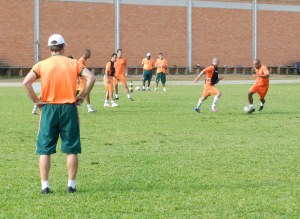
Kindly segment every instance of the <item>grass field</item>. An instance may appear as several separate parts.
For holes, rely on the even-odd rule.
[[[98,113],[88,114],[85,105],[79,108],[81,120],[81,133],[83,152],[80,156],[80,163],[77,184],[78,193],[74,194],[66,194],[67,174],[64,155],[59,152],[52,157],[52,167],[50,177],[50,185],[53,193],[46,196],[40,194],[40,183],[38,165],[38,158],[35,154],[35,142],[39,117],[31,115],[32,104],[22,88],[0,88],[0,99],[2,106],[0,110],[0,153],[0,218],[300,218],[300,119],[299,84],[271,85],[264,111],[249,115],[243,114],[243,108],[247,101],[247,92],[250,85],[219,85],[223,95],[218,104],[219,113],[210,112],[211,97],[204,103],[200,115],[193,110],[202,92],[202,86],[169,86],[167,92],[133,92],[134,103],[126,100],[123,88],[120,88],[121,97],[118,108],[103,109],[104,87],[95,87],[92,93],[92,103],[98,109]],[[255,95],[255,104],[258,105],[258,97]]]

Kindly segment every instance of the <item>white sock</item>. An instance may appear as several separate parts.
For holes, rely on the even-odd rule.
[[[217,103],[219,98],[216,96],[215,95],[213,102],[212,106],[213,105],[214,107]]]
[[[127,95],[128,99],[131,98],[130,94]]]
[[[264,103],[260,102],[260,106],[264,106]]]
[[[248,106],[252,109],[254,109],[255,108],[253,104],[251,104]]]
[[[37,110],[37,106],[35,104],[33,109],[36,110]]]
[[[46,188],[50,188],[48,180],[43,181],[42,179],[41,182],[42,186],[41,184],[42,190]]]
[[[74,190],[76,187],[76,180],[68,180],[68,187],[72,187]]]
[[[115,101],[113,100],[111,100],[111,104],[115,104]]]
[[[120,96],[117,94],[115,94],[115,98],[118,98]]]
[[[87,104],[87,108],[90,108],[91,106],[91,104]]]
[[[143,86],[142,89],[145,89],[145,86]]]
[[[200,98],[197,106],[199,109],[200,107],[203,102]]]

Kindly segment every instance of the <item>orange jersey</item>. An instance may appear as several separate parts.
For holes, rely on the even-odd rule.
[[[32,70],[37,76],[40,80],[41,84],[41,94],[43,102],[57,104],[72,103],[76,103],[76,89],[77,77],[80,76],[82,71],[84,67],[81,63],[74,59],[71,59],[61,55],[55,55],[40,62],[33,66]]]
[[[165,73],[166,73],[166,69],[168,65],[168,64],[166,59],[157,59],[155,63],[155,65],[157,68],[157,73],[162,73],[160,72]]]
[[[120,58],[118,58],[115,63],[115,74],[116,76],[121,75],[125,75],[127,65],[127,61],[126,58],[122,57]]]
[[[265,75],[269,75],[269,72],[266,66],[264,65],[260,65],[262,66],[258,69],[255,69],[256,75],[257,76],[255,84],[259,86],[268,85],[269,85],[269,77],[265,78],[263,78],[258,76]]]
[[[83,58],[85,57],[81,57],[78,61],[84,65],[86,67],[87,66],[86,61],[87,60]]]
[[[205,83],[207,84],[211,84],[211,79],[213,75],[215,68],[214,66],[209,66],[207,67],[203,70],[206,75]]]
[[[77,88],[75,89],[82,91],[84,89],[85,85],[85,80],[81,77],[79,77],[79,84],[77,84]],[[78,61],[85,67],[87,66],[86,59],[83,58],[85,57],[81,57]]]
[[[142,60],[142,65],[144,70],[152,70],[153,69],[154,63],[153,59],[147,60],[149,59],[145,58]]]

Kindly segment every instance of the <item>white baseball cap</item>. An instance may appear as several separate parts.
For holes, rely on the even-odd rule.
[[[152,55],[149,53],[147,53],[147,57],[150,56]]]
[[[57,45],[66,44],[63,37],[59,34],[54,34],[50,36],[48,40],[48,46],[53,46]]]

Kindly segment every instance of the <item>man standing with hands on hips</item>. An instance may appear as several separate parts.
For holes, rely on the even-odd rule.
[[[76,192],[76,177],[78,166],[78,158],[77,154],[81,153],[81,148],[79,124],[77,105],[81,105],[86,97],[90,92],[94,84],[95,80],[94,74],[82,65],[79,61],[65,57],[64,54],[65,42],[62,36],[57,33],[49,37],[48,44],[52,56],[47,59],[41,61],[34,65],[23,81],[23,85],[28,95],[31,99],[41,110],[41,114],[36,149],[36,153],[40,155],[39,162],[40,174],[42,187],[41,190],[42,194],[46,194],[50,193],[50,186],[48,181],[51,163],[51,155],[56,153],[56,147],[59,135],[61,137],[61,149],[67,156],[68,181],[67,188],[67,192]],[[86,86],[80,94],[76,97],[76,91],[77,77],[82,76],[86,81]],[[41,87],[41,100],[37,97],[33,89],[32,84],[38,79],[40,79]]]

